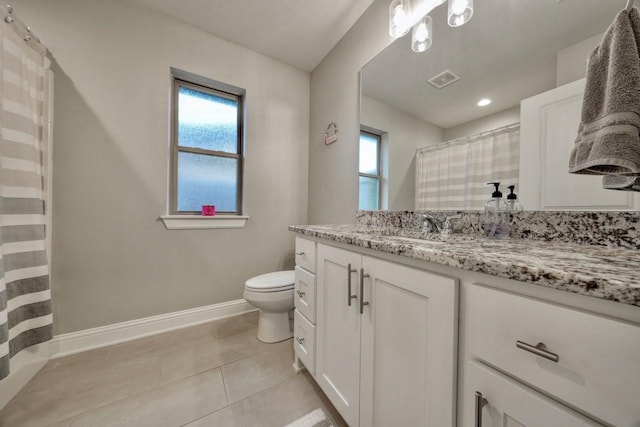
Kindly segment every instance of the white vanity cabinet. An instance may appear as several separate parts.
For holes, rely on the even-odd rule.
[[[633,210],[639,208],[637,198],[632,192],[608,190],[602,188],[602,176],[569,174],[569,157],[575,141],[581,117],[581,112],[586,79],[581,79],[521,101],[520,170],[519,197],[526,210]]]
[[[472,426],[476,415],[475,393],[480,392],[489,403],[481,410],[484,426],[550,426],[614,425],[621,427],[637,427],[640,422],[640,326],[531,298],[474,284],[469,290],[469,302],[467,312],[469,357],[465,396],[465,426]],[[604,424],[591,421],[576,412],[580,412]]]
[[[315,379],[350,426],[455,426],[455,410],[457,343],[457,281],[425,271],[362,255],[358,253],[318,243],[316,332],[317,346]]]

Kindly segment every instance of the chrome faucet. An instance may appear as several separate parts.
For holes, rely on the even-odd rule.
[[[441,220],[426,212],[423,216],[424,221],[423,223],[422,232],[425,233],[442,232],[442,228],[443,224]]]
[[[441,230],[441,234],[444,235],[448,236],[454,233],[452,224],[452,220],[462,219],[462,215],[454,215],[452,216],[448,216],[445,220],[443,226]]]
[[[423,216],[424,220],[422,230],[423,233],[430,233],[437,232],[443,235],[448,236],[454,233],[452,221],[456,220],[461,218],[461,215],[457,215],[447,216],[445,220],[442,221],[431,214],[425,213]]]

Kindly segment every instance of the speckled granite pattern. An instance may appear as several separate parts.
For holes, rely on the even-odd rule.
[[[517,239],[525,239],[584,244],[612,247],[620,247],[640,250],[640,212],[564,212],[542,211],[526,211],[513,214],[510,227],[510,237]],[[394,227],[409,229],[421,229],[425,211],[358,211],[356,215],[356,224],[365,226]],[[455,233],[482,236],[482,211],[431,211],[429,213],[442,220],[451,215],[462,215],[462,219],[452,222]]]
[[[628,249],[560,242],[514,239],[503,241],[490,240],[470,235],[454,235],[444,241],[439,235],[434,235],[432,240],[417,241],[408,239],[423,237],[432,238],[415,231],[394,227],[355,225],[314,225],[310,226],[290,226],[289,230],[297,233],[388,253],[441,264],[448,266],[501,277],[617,302],[640,306],[640,252]]]

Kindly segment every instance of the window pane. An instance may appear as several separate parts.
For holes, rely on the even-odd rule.
[[[375,178],[365,177],[359,176],[359,210],[375,210],[379,209],[379,180]]]
[[[379,140],[374,136],[365,133],[361,133],[360,138],[359,167],[359,172],[369,174],[378,175],[378,146]]]
[[[236,212],[237,193],[238,159],[205,155],[182,152],[178,152],[177,200],[177,211],[201,211],[202,205],[216,205],[216,211]]]
[[[233,153],[238,153],[238,111],[238,101],[185,87],[180,85],[178,96],[178,145],[188,147]]]

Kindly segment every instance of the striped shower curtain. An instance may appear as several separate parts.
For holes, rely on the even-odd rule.
[[[52,314],[47,253],[45,234],[44,189],[47,167],[49,128],[50,64],[42,48],[26,42],[16,31],[15,27],[3,20],[0,29],[0,211],[0,379],[8,376],[10,369],[10,359],[21,351],[31,346],[48,341],[52,336]]]
[[[507,127],[417,150],[416,155],[416,181],[415,206],[416,210],[443,210],[482,209],[486,201],[491,198],[492,188],[487,186],[487,182],[494,181],[501,182],[505,198],[507,193],[506,186],[518,184],[519,174],[519,126],[512,125]]]

